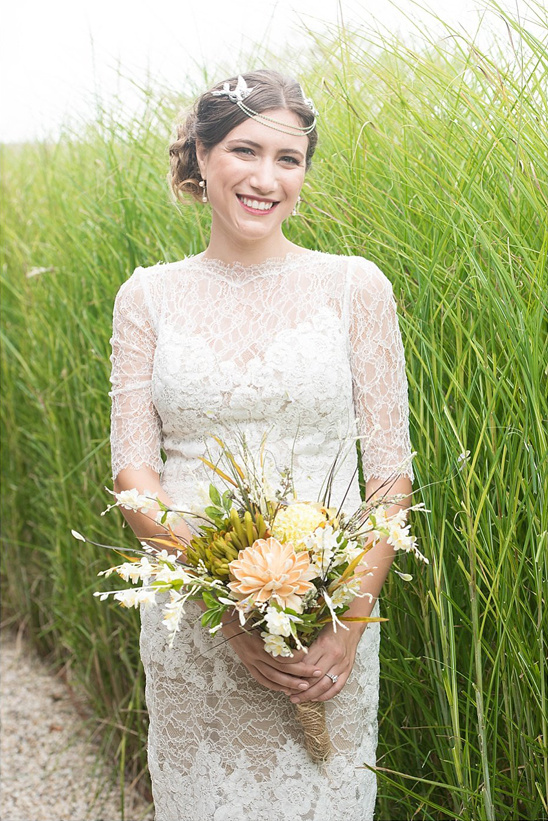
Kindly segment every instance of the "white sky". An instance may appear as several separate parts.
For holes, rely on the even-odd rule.
[[[426,17],[412,0],[278,0],[148,0],[13,0],[9,7],[4,7],[0,37],[0,141],[9,142],[54,135],[66,117],[92,116],[94,93],[106,101],[118,93],[124,106],[130,108],[137,97],[129,81],[119,83],[117,68],[140,84],[148,77],[163,79],[172,90],[186,87],[189,76],[200,80],[206,66],[212,82],[223,78],[214,72],[219,61],[231,66],[233,74],[246,69],[239,57],[264,43],[274,52],[288,42],[295,45],[307,39],[304,26],[318,32],[336,24],[342,14],[346,22],[372,26],[371,11],[377,21],[392,30],[411,31],[412,25],[405,15]],[[439,17],[469,31],[475,30],[482,0],[430,0]],[[532,19],[525,0],[497,0],[501,5],[518,10],[524,17]],[[435,21],[427,17],[427,31],[435,31]],[[495,15],[491,11],[488,16],[494,23]]]

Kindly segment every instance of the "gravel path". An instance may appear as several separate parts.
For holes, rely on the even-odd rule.
[[[128,786],[126,790],[124,817],[121,812],[119,786],[111,781],[118,776],[101,759],[97,745],[89,740],[90,733],[72,702],[67,689],[60,680],[48,672],[48,668],[30,648],[9,634],[2,634],[0,647],[1,753],[0,818],[4,821],[122,821],[153,821],[153,813],[150,805]]]

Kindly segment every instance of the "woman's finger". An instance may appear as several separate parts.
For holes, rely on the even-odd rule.
[[[255,679],[266,688],[276,691],[284,692],[286,695],[290,696],[296,692],[294,686],[289,687],[284,685],[283,681],[275,681],[265,675],[258,665],[247,668]],[[305,684],[307,683],[303,682],[301,683]],[[298,689],[297,692],[301,692]]]
[[[292,650],[292,656],[284,657],[276,657],[281,665],[288,666],[305,661],[308,661],[308,653],[306,653],[302,650]]]
[[[259,661],[255,665],[260,671],[265,678],[289,690],[293,693],[308,690],[310,686],[310,682],[305,679],[290,675],[282,672],[270,666]]]
[[[338,694],[344,686],[348,677],[348,672],[339,673],[336,682],[334,682],[326,676],[319,682],[307,690],[300,693],[291,695],[290,700],[294,703],[301,703],[309,701],[326,701]]]
[[[281,665],[277,663],[277,659],[265,654],[264,664],[271,667],[281,673],[292,676],[308,679],[316,679],[322,676],[322,671],[320,667],[314,664],[310,664],[302,662],[291,665]]]

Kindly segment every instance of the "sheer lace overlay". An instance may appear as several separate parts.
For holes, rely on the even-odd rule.
[[[333,500],[341,499],[350,480],[353,484],[344,507],[351,509],[359,503],[354,438],[361,435],[365,478],[404,475],[413,480],[404,355],[391,283],[374,264],[360,257],[345,257],[311,251],[270,259],[256,266],[230,265],[198,255],[175,263],[137,269],[120,290],[115,303],[112,345],[112,462],[114,478],[122,468],[148,466],[160,474],[162,484],[176,506],[188,510],[201,505],[200,490],[211,477],[200,460],[213,432],[228,438],[235,429],[244,433],[253,449],[267,430],[269,451],[279,468],[291,464],[300,498],[314,499],[342,440],[350,444],[347,457],[335,478]],[[147,677],[147,704],[150,716],[149,759],[158,821],[223,821],[229,819],[264,821],[365,821],[374,817],[375,779],[362,763],[374,763],[377,738],[378,666],[379,627],[370,624],[361,640],[354,670],[341,694],[327,703],[327,720],[336,753],[325,768],[309,762],[290,702],[285,695],[264,689],[251,678],[228,643],[210,637],[200,625],[197,605],[191,605],[173,648],[167,646],[167,633],[156,608],[142,610],[141,653]]]

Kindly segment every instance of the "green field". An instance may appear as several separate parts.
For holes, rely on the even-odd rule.
[[[415,502],[424,501],[431,514],[415,516],[413,527],[431,564],[424,569],[408,564],[416,579],[406,585],[394,575],[385,588],[380,719],[378,819],[536,820],[548,815],[547,629],[548,555],[548,91],[547,12],[534,3],[528,16],[544,24],[543,30],[505,14],[506,28],[486,46],[448,27],[444,36],[413,43],[361,30],[310,36],[310,53],[271,59],[256,53],[248,67],[271,65],[298,76],[321,112],[319,146],[304,188],[300,217],[287,221],[286,234],[292,241],[327,252],[363,255],[375,261],[394,283],[407,359],[412,444],[415,450]],[[100,517],[109,500],[109,391],[111,314],[116,291],[135,267],[199,252],[208,242],[208,213],[197,204],[174,206],[167,191],[167,148],[177,109],[186,102],[173,90],[150,88],[142,92],[144,113],[98,109],[96,120],[64,132],[57,141],[2,147],[2,532],[3,624],[26,630],[33,642],[86,691],[106,750],[126,771],[146,785],[144,684],[138,656],[138,615],[92,598],[110,557],[72,539],[70,528],[111,543],[133,544],[116,512]]]

